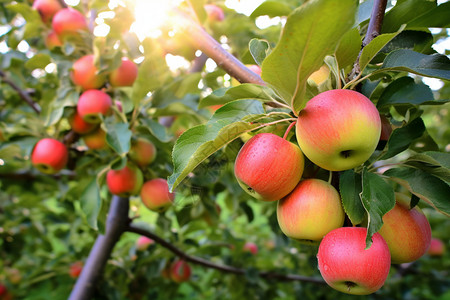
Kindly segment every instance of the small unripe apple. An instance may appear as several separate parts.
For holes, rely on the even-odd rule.
[[[95,124],[100,123],[102,119],[101,119],[100,115],[106,116],[110,114],[111,111],[112,101],[109,95],[99,90],[92,89],[86,91],[82,93],[78,101],[77,106],[77,111],[81,118],[86,122]]]
[[[129,156],[138,166],[143,167],[147,166],[155,160],[157,152],[156,148],[152,142],[144,138],[138,138],[137,140],[132,142],[132,145],[130,149]]]
[[[382,287],[389,273],[391,260],[388,246],[380,234],[375,233],[372,239],[373,243],[369,249],[365,250],[367,229],[359,227],[341,227],[330,232],[324,237],[320,244],[317,256],[319,269],[322,276],[329,286],[343,293],[358,295],[367,295],[373,293]]]
[[[73,263],[72,263],[69,268],[69,273],[70,277],[74,278],[78,278],[82,271],[83,267],[83,262],[81,261],[77,261]]]
[[[122,197],[126,197],[131,195],[135,195],[139,194],[142,186],[143,180],[143,175],[140,169],[130,164],[119,170],[114,170],[112,169],[107,172],[106,179],[107,185],[111,193]]]
[[[259,133],[251,138],[240,150],[235,161],[234,172],[240,186],[248,193],[257,199],[265,201],[275,201],[281,199],[293,190],[300,180],[303,172],[304,164],[304,160],[303,155],[298,146],[276,135],[269,133]]]
[[[96,124],[88,123],[85,121],[83,119],[78,113],[76,110],[70,117],[69,120],[68,120],[72,130],[77,133],[81,134],[85,134],[90,132],[94,130],[97,126]]]
[[[341,200],[338,192],[332,185],[325,181],[317,179],[307,179],[301,181],[292,192],[278,202],[277,209],[277,217],[279,225],[283,233],[291,238],[306,242],[319,242],[326,234],[332,230],[343,226],[345,217],[345,214],[341,204]]]
[[[50,50],[52,50],[57,47],[61,47],[62,45],[62,43],[54,31],[50,31],[47,35],[45,39],[45,43],[46,47]]]
[[[98,150],[107,147],[106,135],[107,135],[105,131],[99,127],[95,130],[94,131],[89,133],[82,136],[82,139],[85,144],[89,149],[94,150]]]
[[[254,255],[256,255],[258,252],[258,247],[255,243],[251,242],[246,242],[243,247],[243,251],[245,252],[249,252]]]
[[[174,262],[173,262],[170,269],[170,276],[173,281],[179,283],[183,282],[188,281],[191,275],[191,269],[187,262],[183,260],[178,260]]]
[[[53,17],[59,10],[64,9],[61,5],[58,0],[35,0],[32,6],[32,7],[38,11],[40,15],[43,22],[46,23],[50,23]]]
[[[204,5],[205,12],[206,11],[209,22],[220,22],[224,20],[225,18],[225,16],[222,8],[214,4],[208,4]]]
[[[442,256],[445,252],[445,246],[441,239],[435,238],[431,238],[430,246],[427,252],[430,256]]]
[[[365,162],[373,153],[378,143],[381,130],[381,123],[379,113],[374,104],[365,96],[355,91],[338,89],[321,93],[309,100],[304,109],[300,111],[297,122],[296,131],[297,141],[304,154],[315,164],[327,170],[334,171],[340,171],[350,169],[358,166]]]
[[[405,194],[396,193],[396,203],[393,209],[392,209],[383,216],[383,225],[379,231],[388,244],[392,259],[392,263],[405,263],[415,261],[426,253],[430,245],[431,237],[431,227],[426,217],[420,208],[416,206],[412,209],[409,208],[409,199]]]
[[[84,90],[93,89],[97,89],[101,87],[105,83],[106,79],[106,75],[98,73],[99,71],[95,64],[94,55],[86,55],[76,60],[72,67],[72,70],[70,75],[72,80],[75,85],[80,86]]]
[[[110,73],[109,78],[110,84],[115,87],[126,86],[132,86],[138,75],[138,68],[134,62],[125,57],[121,58],[121,65]]]
[[[52,24],[53,29],[60,39],[61,40],[68,38],[78,38],[81,31],[88,31],[88,26],[84,15],[77,10],[73,8],[63,8],[56,13],[53,17]]]
[[[63,143],[55,139],[49,138],[44,138],[37,142],[32,152],[31,157],[31,161],[35,168],[36,168],[43,173],[49,174],[53,174],[59,171],[64,168],[67,163],[69,155],[67,148]]]
[[[169,192],[168,184],[166,180],[161,178],[157,178],[148,181],[143,184],[140,194],[143,204],[149,209],[153,211],[160,212],[165,211],[168,207],[172,205],[176,194]]]
[[[139,251],[144,251],[152,244],[154,244],[154,241],[151,239],[145,236],[140,236],[136,242],[136,249]]]

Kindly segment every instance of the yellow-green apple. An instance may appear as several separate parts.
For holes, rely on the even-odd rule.
[[[148,181],[143,184],[140,194],[143,204],[149,209],[153,211],[160,212],[165,211],[168,207],[172,205],[175,197],[175,193],[170,193],[167,181],[162,178],[157,178]]]
[[[109,76],[109,81],[111,85],[115,87],[126,86],[132,86],[137,77],[138,73],[138,68],[134,62],[125,57],[121,58],[121,65],[116,69],[112,71]]]
[[[69,268],[69,273],[70,277],[74,278],[78,278],[82,271],[83,267],[83,262],[81,261],[77,261],[73,263],[72,263]]]
[[[107,172],[106,179],[107,185],[111,193],[123,197],[139,194],[143,183],[143,175],[140,169],[133,165],[129,164],[119,170],[112,169]]]
[[[83,92],[79,98],[77,105],[77,111],[81,118],[85,121],[89,123],[100,123],[101,119],[100,115],[107,116],[111,111],[112,101],[109,95],[104,92],[99,90],[91,89]]]
[[[375,233],[372,238],[373,243],[369,249],[365,250],[367,229],[360,227],[341,227],[329,232],[323,239],[320,244],[317,256],[319,270],[322,276],[329,286],[343,293],[358,295],[367,295],[376,291],[382,287],[389,273],[391,260],[388,246],[380,234]]]
[[[45,43],[46,47],[50,50],[52,50],[57,47],[61,47],[62,45],[62,43],[54,31],[52,29],[47,35],[45,39]]]
[[[102,149],[106,147],[107,145],[106,136],[106,132],[102,129],[100,127],[95,130],[94,131],[89,133],[82,136],[82,139],[85,144],[89,149],[96,150]]]
[[[49,174],[53,174],[59,171],[64,168],[68,161],[69,156],[67,147],[61,142],[55,139],[49,138],[45,138],[38,141],[35,146],[32,152],[31,157],[31,161],[35,168],[36,168],[43,173]]]
[[[147,166],[155,160],[157,152],[156,148],[152,142],[144,138],[139,138],[133,141],[130,149],[129,156],[138,166],[143,167]]]
[[[40,15],[43,22],[46,23],[50,23],[53,17],[59,10],[63,9],[63,8],[58,0],[35,0],[32,6],[32,7],[38,11]]]
[[[383,225],[379,231],[388,244],[392,259],[392,263],[405,263],[415,261],[426,253],[430,245],[431,237],[431,227],[426,217],[418,206],[410,209],[409,198],[405,195],[400,193],[396,193],[396,203],[394,207],[383,216]]]
[[[82,31],[88,31],[88,26],[84,15],[77,10],[69,7],[70,8],[64,8],[58,11],[53,17],[52,23],[52,27],[55,32],[62,41],[69,38],[79,38]]]
[[[225,18],[225,16],[222,8],[214,4],[207,4],[203,6],[207,14],[208,20],[210,22],[220,22],[224,20]]]
[[[76,110],[75,111],[71,116],[70,115],[69,120],[68,120],[72,130],[77,133],[81,134],[85,134],[90,132],[94,130],[97,126],[96,124],[89,123],[83,120]]]
[[[249,252],[254,255],[256,255],[258,252],[258,247],[255,243],[251,242],[246,242],[243,247],[243,251],[245,252]]]
[[[283,233],[291,238],[306,242],[319,242],[326,234],[332,230],[343,226],[345,217],[345,214],[341,204],[341,200],[338,192],[332,185],[325,181],[317,179],[307,179],[301,181],[292,192],[278,202],[277,209],[277,215],[278,223]]]
[[[381,130],[381,123],[379,114],[374,104],[365,96],[355,91],[338,89],[321,93],[309,100],[304,109],[300,110],[296,126],[297,141],[304,154],[315,164],[327,170],[336,171],[351,169],[364,163],[373,153],[378,143]]]
[[[316,85],[319,85],[326,81],[330,73],[330,70],[328,66],[324,64],[316,71],[311,74],[308,79],[312,80]]]
[[[427,252],[429,256],[441,256],[443,255],[445,251],[445,246],[441,239],[435,238],[431,238],[430,246]]]
[[[304,160],[303,155],[298,146],[274,134],[268,133],[259,133],[246,142],[239,152],[236,159],[234,167],[234,172],[238,182],[245,191],[257,199],[265,201],[275,201],[281,199],[293,190],[301,178],[304,166]]]
[[[179,283],[187,281],[190,278],[191,274],[191,269],[187,262],[183,260],[177,260],[172,263],[172,264],[170,268],[170,276],[173,281]]]
[[[106,75],[100,74],[98,69],[95,64],[95,60],[94,55],[86,55],[76,60],[72,67],[72,70],[70,75],[72,80],[75,85],[80,86],[84,90],[101,88],[100,87],[104,84],[106,79]]]
[[[154,240],[151,239],[145,236],[141,236],[137,239],[136,244],[136,249],[139,251],[145,251],[150,245],[154,243]]]

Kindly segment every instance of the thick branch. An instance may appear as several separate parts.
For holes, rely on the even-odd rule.
[[[172,244],[166,241],[160,237],[146,230],[130,224],[126,229],[126,231],[133,232],[145,236],[154,240],[154,241],[170,251],[185,261],[204,266],[205,267],[214,269],[218,270],[222,272],[231,273],[240,275],[244,275],[247,271],[243,269],[230,266],[216,264],[204,259],[197,257],[188,255],[184,252]],[[287,281],[300,281],[313,283],[320,284],[326,284],[322,279],[292,274],[282,274],[270,272],[260,272],[258,276],[269,279],[275,279]]]
[[[40,109],[39,107],[28,94],[24,91],[18,86],[10,79],[8,78],[4,72],[0,70],[0,76],[3,82],[4,82],[11,86],[19,95],[23,100],[27,102],[27,103],[35,112],[39,114],[41,110]]]
[[[69,300],[84,300],[91,299],[95,285],[103,270],[108,260],[115,245],[126,228],[129,222],[128,214],[129,208],[129,199],[116,196],[113,196],[107,219],[105,235],[98,236],[80,275],[70,295]]]

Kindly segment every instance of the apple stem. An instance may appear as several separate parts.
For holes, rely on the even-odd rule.
[[[288,127],[285,133],[284,134],[283,139],[284,139],[286,140],[289,133],[293,127],[294,125],[295,127],[296,122],[292,122]]]
[[[329,176],[328,183],[331,184],[332,184],[333,172],[331,171],[329,171]]]

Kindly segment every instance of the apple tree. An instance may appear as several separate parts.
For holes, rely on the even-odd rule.
[[[347,299],[349,293],[365,299],[445,299],[449,298],[450,242],[450,116],[449,2],[418,0],[277,0],[255,1],[23,0],[1,0],[0,17],[0,299],[297,299]],[[247,3],[253,11],[241,12]]]

